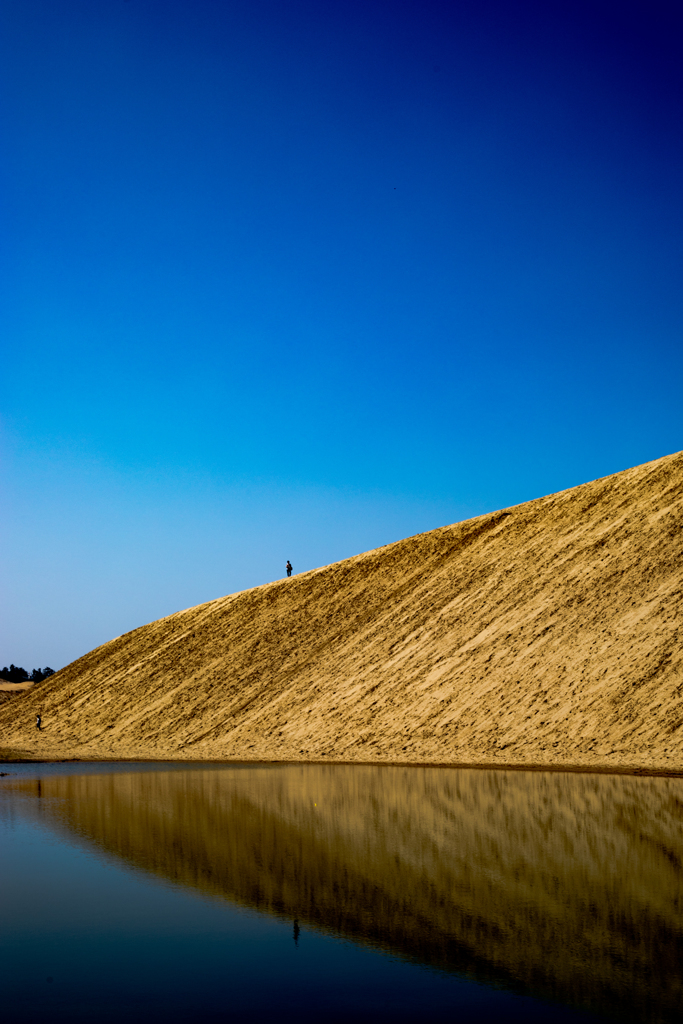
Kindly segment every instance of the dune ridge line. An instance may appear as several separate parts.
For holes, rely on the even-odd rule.
[[[0,747],[29,757],[351,762],[492,765],[670,772],[683,771],[683,680],[680,627],[683,590],[683,452],[549,496],[415,536],[310,572],[211,601],[148,624],[100,646],[25,693],[0,694]],[[36,712],[43,714],[44,732],[35,730]]]

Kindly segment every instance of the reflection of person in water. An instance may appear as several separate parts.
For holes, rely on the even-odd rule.
[[[42,719],[40,714],[36,714],[36,728],[41,731],[41,727]]]
[[[293,926],[293,935],[295,946],[299,947],[298,946],[298,942],[300,931],[300,929],[297,918],[296,920],[295,918]]]
[[[289,560],[288,560],[286,564],[286,568],[287,576],[291,577],[293,567],[292,566]]]

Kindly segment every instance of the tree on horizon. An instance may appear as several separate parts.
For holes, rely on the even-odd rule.
[[[5,666],[0,672],[0,678],[8,682],[19,684],[26,681],[39,682],[55,673],[48,665],[43,669],[33,669],[30,675],[23,667],[16,666],[12,663],[9,667]]]

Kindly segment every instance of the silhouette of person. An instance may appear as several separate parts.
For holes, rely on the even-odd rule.
[[[293,567],[292,566],[289,560],[288,560],[286,564],[286,567],[287,577],[291,577]]]
[[[36,714],[36,728],[41,731],[41,727],[42,719],[40,714]]]
[[[298,946],[298,942],[300,931],[298,920],[295,919],[293,925],[293,935],[295,946],[299,947]]]

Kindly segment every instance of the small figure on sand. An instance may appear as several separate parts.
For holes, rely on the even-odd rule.
[[[42,719],[40,714],[36,714],[36,727],[40,732],[41,728]]]
[[[291,577],[292,572],[293,568],[289,560],[287,560],[286,567],[287,577]]]

